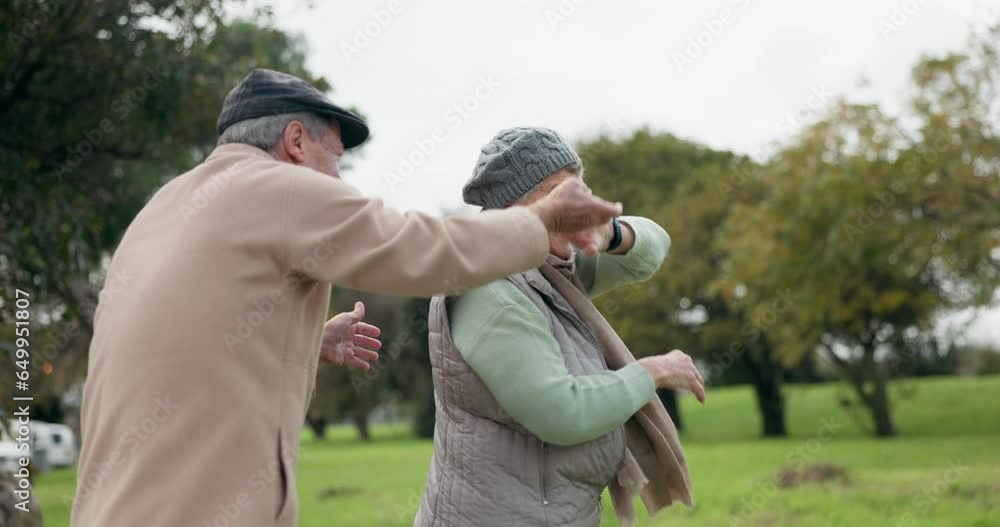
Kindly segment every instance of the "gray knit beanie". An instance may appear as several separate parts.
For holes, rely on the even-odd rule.
[[[490,142],[483,146],[472,177],[463,188],[464,202],[487,209],[504,208],[525,195],[546,177],[565,168],[581,168],[581,160],[572,147],[556,132],[548,128],[519,127],[502,130]]]

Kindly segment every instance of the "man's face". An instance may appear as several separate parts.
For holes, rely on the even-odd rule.
[[[308,134],[304,134],[302,145],[302,165],[339,179],[339,162],[344,150],[339,125],[335,120],[326,135],[318,140],[311,138]]]

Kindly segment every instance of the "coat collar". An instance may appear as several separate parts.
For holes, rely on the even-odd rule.
[[[251,145],[239,143],[230,143],[217,146],[211,153],[206,160],[210,160],[218,157],[230,155],[249,156],[273,160],[275,159],[266,151]]]

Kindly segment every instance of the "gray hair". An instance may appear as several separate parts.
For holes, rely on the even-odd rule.
[[[320,140],[329,132],[331,125],[330,121],[310,112],[294,113],[271,115],[238,121],[226,128],[218,138],[217,145],[232,143],[247,144],[265,150],[271,150],[281,139],[285,129],[292,121],[298,121],[302,123],[308,134],[313,140]]]

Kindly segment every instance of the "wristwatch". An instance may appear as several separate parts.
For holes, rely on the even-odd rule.
[[[618,248],[622,241],[621,226],[618,217],[614,217],[612,220],[613,234],[611,239],[606,250],[608,252],[612,251]]]

